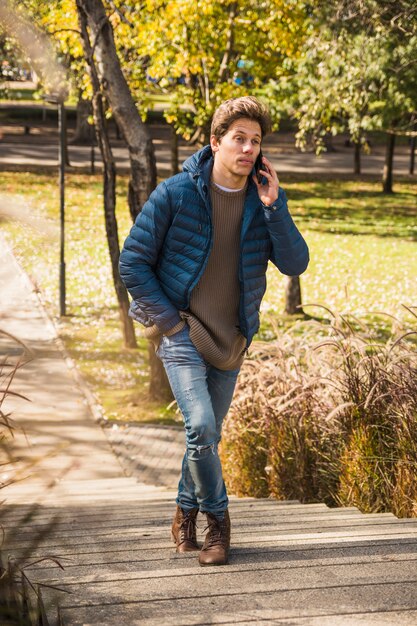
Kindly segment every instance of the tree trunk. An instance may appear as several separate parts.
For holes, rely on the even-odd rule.
[[[391,133],[387,133],[387,138],[385,158],[385,162],[383,172],[383,193],[393,193],[393,164],[395,144],[395,134]]]
[[[354,142],[354,174],[358,174],[357,175],[361,174],[361,146],[360,142]]]
[[[291,276],[287,278],[285,294],[285,313],[292,315],[294,314],[303,313],[301,306],[301,289],[300,280],[299,276]]]
[[[333,143],[333,135],[330,133],[326,133],[323,138],[323,142],[326,149],[326,152],[332,153],[337,151]]]
[[[414,174],[415,161],[416,141],[417,139],[415,136],[411,137],[410,148],[410,157],[409,174],[412,175]]]
[[[219,70],[218,83],[226,82],[227,76],[229,63],[233,55],[234,51],[234,27],[237,14],[238,6],[238,2],[231,2],[228,8],[229,9],[228,26],[228,31],[226,37],[226,44],[224,54],[220,66]]]
[[[149,393],[152,399],[164,402],[169,402],[173,400],[173,396],[165,370],[160,359],[156,356],[153,344],[149,341],[148,351],[150,371],[150,382]]]
[[[83,145],[91,145],[92,138],[94,130],[87,120],[92,113],[92,102],[88,100],[83,99],[80,97],[77,103],[76,112],[76,126],[74,135],[71,142],[72,144]]]
[[[178,136],[173,126],[171,126],[171,165],[171,171],[172,175],[176,175],[179,170],[179,165],[178,142]]]
[[[139,114],[128,85],[122,71],[114,42],[113,30],[101,0],[77,0],[77,6],[82,8],[88,18],[88,25],[91,31],[91,37],[94,42],[94,53],[97,60],[97,70],[101,85],[101,89],[110,105],[116,122],[128,146],[131,167],[128,198],[130,213],[134,220],[156,185],[156,165],[152,141],[149,133]]]
[[[129,88],[122,71],[114,42],[113,31],[101,0],[77,0],[78,11],[85,14],[94,44],[94,51],[97,61],[97,72],[102,91],[110,105],[116,122],[128,146],[131,166],[128,196],[128,200],[131,217],[134,220],[156,185],[156,164],[152,141],[149,132],[141,119]],[[172,397],[169,385],[161,364],[153,353],[150,359],[151,372],[150,394],[152,398]]]
[[[102,95],[87,27],[87,16],[77,1],[77,6],[79,13],[80,26],[85,54],[88,63],[93,89],[93,110],[97,140],[103,160],[103,191],[105,222],[106,231],[111,262],[114,285],[119,307],[119,311],[125,347],[130,348],[137,348],[133,322],[128,315],[129,305],[128,295],[119,275],[118,266],[120,253],[118,235],[118,229],[115,211],[116,201],[115,185],[116,181],[116,170],[107,130]]]

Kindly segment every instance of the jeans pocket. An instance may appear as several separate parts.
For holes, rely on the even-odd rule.
[[[160,339],[159,344],[155,351],[156,356],[162,360],[163,356],[163,345],[165,337],[165,336],[162,335]]]
[[[159,345],[156,351],[156,355],[162,360],[166,349],[175,348],[177,345],[181,345],[189,341],[189,328],[187,323],[182,329],[173,335],[167,336],[162,334]]]
[[[163,336],[163,341],[164,345],[168,348],[183,345],[190,342],[189,333],[189,328],[187,323],[183,328],[174,334],[167,336]]]

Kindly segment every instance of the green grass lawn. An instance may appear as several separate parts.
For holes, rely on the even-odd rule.
[[[34,94],[35,96],[36,91],[35,89],[27,88],[20,88],[10,88],[6,90],[7,96],[0,98],[0,101],[6,103],[11,101],[32,102],[35,100]]]
[[[398,316],[403,320],[412,319],[402,305],[415,306],[417,289],[417,190],[413,184],[396,184],[396,193],[392,195],[381,195],[379,182],[339,181],[289,182],[285,185],[289,201],[290,209],[309,245],[311,259],[308,269],[302,277],[302,288],[303,302],[323,304],[340,312],[348,312],[371,319],[373,312],[383,311]],[[284,305],[284,282],[281,275],[271,267],[268,274],[269,287],[261,310],[279,315]],[[307,313],[322,314],[319,309],[306,309]]]
[[[39,90],[31,88],[20,87],[18,82],[15,82],[13,87],[8,87],[5,93],[0,93],[3,97],[0,97],[0,102],[7,104],[15,101],[32,103],[41,100],[39,93]],[[152,90],[146,95],[151,102],[169,104],[172,98],[171,94],[152,93]],[[77,102],[75,96],[70,96],[66,101],[66,106],[76,106]]]
[[[25,201],[36,225],[3,220],[1,226],[23,266],[38,286],[49,312],[56,318],[60,333],[68,350],[99,399],[109,419],[170,422],[176,418],[174,411],[147,399],[147,343],[139,337],[139,350],[123,350],[105,237],[100,176],[68,174],[66,178],[66,232],[67,318],[58,319],[58,278],[59,244],[58,235],[46,234],[45,224],[57,225],[59,202],[56,175],[0,172],[1,190]],[[380,325],[392,323],[388,318],[373,316],[372,312],[383,311],[398,316],[405,324],[412,318],[401,305],[416,306],[417,280],[417,193],[411,182],[396,183],[394,196],[382,196],[379,182],[327,181],[302,182],[288,179],[285,185],[291,210],[310,247],[311,263],[302,280],[303,302],[322,304],[340,312],[348,312],[372,319]],[[267,333],[272,318],[277,326],[289,325],[288,317],[283,316],[285,278],[273,267],[268,273],[268,289],[262,307],[263,332]],[[118,177],[118,216],[121,245],[131,225],[126,201],[127,177]],[[305,311],[321,317],[324,310],[312,307]]]

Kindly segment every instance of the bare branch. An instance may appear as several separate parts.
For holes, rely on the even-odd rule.
[[[55,36],[54,35],[66,32],[71,32],[76,34],[79,36],[81,36],[81,31],[76,29],[70,28],[60,28],[62,29],[57,29],[52,31],[48,31],[48,32],[51,36]]]
[[[132,22],[128,20],[123,12],[116,5],[114,1],[112,0],[108,0],[110,5],[114,10],[114,11],[118,16],[121,20],[123,22],[129,26],[129,27],[134,28],[135,26]]]

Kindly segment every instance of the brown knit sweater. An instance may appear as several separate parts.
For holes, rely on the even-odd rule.
[[[212,208],[213,246],[203,275],[191,294],[189,311],[180,311],[181,317],[186,320],[190,327],[190,337],[197,349],[208,363],[222,370],[233,370],[239,368],[243,360],[247,339],[239,332],[239,312],[240,290],[238,276],[239,266],[241,225],[246,188],[238,191],[224,191],[211,182],[210,193]],[[155,326],[146,330],[146,335],[159,345],[160,335]],[[183,324],[179,324],[169,332],[169,336],[180,330]]]
[[[243,360],[246,341],[239,329],[239,312],[240,290],[238,276],[239,267],[241,225],[246,188],[239,191],[224,191],[211,182],[210,192],[212,208],[212,220],[214,236],[213,245],[204,274],[191,294],[190,311],[184,314],[190,326],[190,338],[207,362],[222,370],[231,370],[239,368]]]

